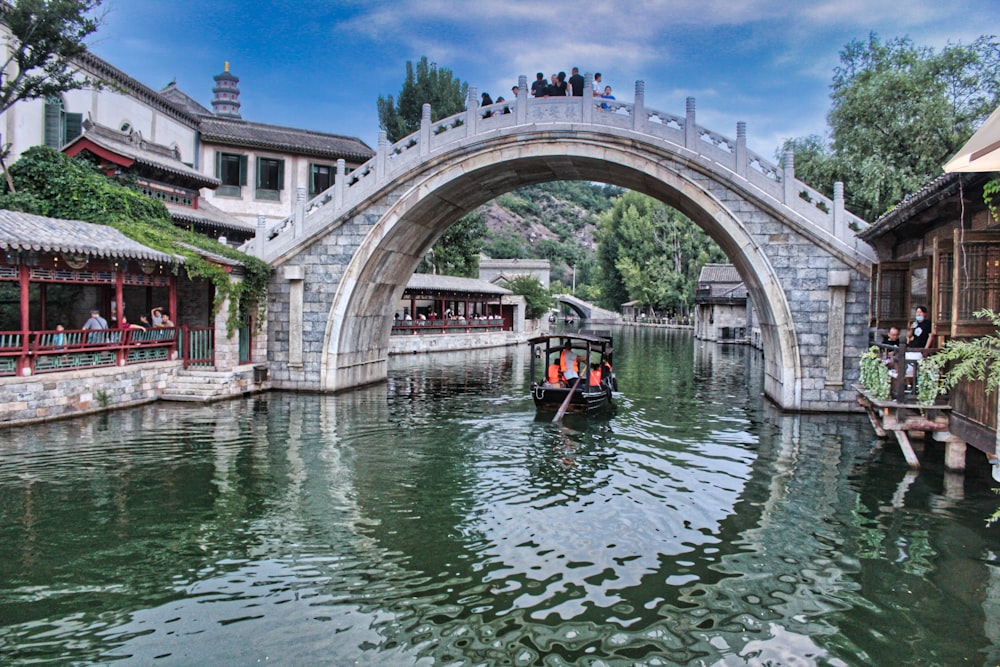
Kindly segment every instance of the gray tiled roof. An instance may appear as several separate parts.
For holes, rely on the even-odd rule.
[[[738,284],[743,282],[733,264],[716,264],[710,263],[703,265],[698,279],[698,283],[712,284],[725,283],[731,283]]]
[[[907,196],[896,206],[877,220],[870,226],[858,233],[858,237],[866,241],[871,242],[904,225],[920,213],[957,194],[964,188],[972,188],[990,177],[989,173],[972,173],[950,172],[937,177],[912,194]]]
[[[163,97],[176,106],[186,111],[193,116],[211,115],[212,111],[200,104],[177,87],[176,82],[172,82],[164,88],[158,93]]]
[[[20,212],[0,209],[0,249],[12,249],[81,254],[94,257],[148,260],[167,263],[183,263],[183,258],[167,254],[143,245],[131,239],[112,227],[84,222],[51,218]]]
[[[257,227],[252,223],[241,220],[214,206],[203,198],[199,198],[198,209],[165,202],[166,207],[174,220],[180,222],[189,222],[206,225],[222,229],[236,230],[254,235]]]
[[[487,281],[469,278],[431,274],[413,274],[407,284],[407,289],[415,291],[443,291],[461,293],[473,293],[503,295],[514,294],[511,290],[497,286]]]
[[[214,117],[202,117],[200,127],[203,142],[225,144],[244,147],[269,149],[273,151],[322,156],[332,159],[342,158],[348,161],[359,162],[367,161],[374,155],[374,151],[358,138],[324,133],[252,122],[240,119],[229,119]]]
[[[136,131],[126,134],[111,128],[88,121],[84,122],[84,133],[69,143],[65,149],[83,141],[89,140],[101,148],[128,158],[139,164],[171,174],[187,182],[183,183],[195,190],[204,187],[215,188],[220,185],[220,180],[201,173],[181,161],[174,150],[169,147],[154,143],[143,139],[140,132]]]

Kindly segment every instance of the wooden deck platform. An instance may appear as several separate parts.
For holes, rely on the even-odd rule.
[[[862,386],[856,384],[852,386],[858,393],[856,400],[857,404],[864,408],[878,437],[888,437],[890,432],[896,439],[909,466],[918,469],[920,464],[916,451],[910,439],[913,433],[932,433],[935,441],[945,442],[945,466],[951,470],[965,470],[966,442],[950,432],[950,414],[952,407],[947,404],[925,404],[876,399]]]

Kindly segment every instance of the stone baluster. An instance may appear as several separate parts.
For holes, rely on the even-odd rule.
[[[795,185],[794,153],[786,150],[783,154],[783,172],[782,177],[784,189],[783,190],[783,203],[788,206],[793,207],[795,194]]]
[[[381,182],[384,177],[386,169],[387,151],[387,134],[385,130],[380,130],[378,136],[378,141],[376,155],[375,174],[377,182]]]
[[[346,161],[342,158],[337,160],[336,165],[336,170],[334,194],[334,210],[339,212],[343,207],[345,186],[346,184]]]
[[[748,166],[746,123],[740,120],[737,124],[737,136],[735,154],[735,170],[739,176],[746,178]]]
[[[422,157],[429,155],[430,149],[431,127],[431,106],[428,102],[422,105],[422,111],[419,134],[419,155]]]
[[[584,93],[581,99],[581,114],[582,122],[590,124],[593,120],[594,99],[592,93],[593,77],[593,73],[587,72],[585,74]]]
[[[642,131],[645,129],[646,120],[646,115],[644,107],[644,81],[638,79],[635,84],[635,97],[633,106],[632,121],[633,130]]]
[[[515,110],[516,116],[516,121],[519,126],[527,123],[527,110],[529,95],[529,90],[526,75],[520,75],[518,79],[518,91],[517,102]]]
[[[833,234],[839,238],[843,238],[844,232],[845,212],[844,183],[839,181],[834,183],[833,196]]]
[[[695,150],[697,146],[698,136],[695,112],[695,97],[688,97],[686,100],[686,117],[684,131],[684,137],[685,147]]]
[[[477,88],[470,86],[467,102],[466,119],[467,137],[473,137],[478,132],[479,110],[480,107]]]
[[[256,232],[254,240],[254,254],[259,258],[263,258],[264,254],[264,246],[266,239],[266,217],[262,214],[258,214]]]
[[[299,238],[303,235],[304,227],[305,206],[306,198],[306,189],[303,187],[296,187],[294,216],[293,219],[293,238]]]

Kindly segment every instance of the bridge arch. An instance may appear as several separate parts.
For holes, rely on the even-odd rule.
[[[338,358],[354,360],[370,348],[362,331],[372,335],[375,349],[387,349],[391,309],[420,259],[446,229],[469,210],[519,186],[554,180],[594,180],[640,191],[684,212],[718,242],[746,282],[759,316],[768,375],[766,391],[782,404],[798,404],[801,393],[801,365],[791,311],[779,279],[757,240],[736,213],[702,184],[681,173],[677,156],[612,135],[571,130],[547,132],[542,136],[507,135],[479,144],[473,152],[449,153],[417,173],[405,176],[405,190],[383,215],[355,253],[333,303],[327,325],[326,358],[322,361],[324,389],[340,390]],[[385,327],[368,326],[372,321],[386,323]]]
[[[744,126],[735,142],[695,126],[692,99],[685,118],[644,109],[639,84],[634,104],[615,103],[620,113],[595,111],[591,99],[517,99],[516,113],[484,118],[471,93],[468,111],[432,126],[428,106],[420,132],[390,147],[382,139],[376,158],[346,179],[341,163],[336,187],[306,205],[302,197],[296,215],[267,230],[261,224],[251,250],[279,268],[269,303],[269,348],[274,386],[335,391],[385,378],[392,309],[414,269],[439,236],[462,215],[489,200],[524,185],[559,180],[586,180],[607,183],[642,192],[682,211],[719,244],[743,277],[758,314],[766,362],[765,392],[782,407],[792,409],[845,409],[853,397],[848,385],[867,340],[867,328],[847,329],[844,320],[865,320],[872,251],[850,231],[866,224],[843,210],[842,188],[833,202],[795,180],[791,155],[781,169],[746,151]]]

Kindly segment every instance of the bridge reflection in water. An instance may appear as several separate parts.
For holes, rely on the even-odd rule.
[[[10,664],[46,659],[91,662],[130,656],[135,663],[188,663],[374,664],[579,664],[601,659],[610,664],[790,664],[996,663],[1000,642],[994,623],[1000,592],[994,562],[1000,539],[981,522],[995,504],[985,470],[969,469],[965,484],[933,463],[912,474],[895,448],[878,449],[864,416],[792,415],[777,412],[762,398],[762,364],[754,350],[697,342],[687,333],[622,328],[616,332],[616,372],[623,390],[616,413],[605,419],[572,419],[559,428],[536,418],[527,391],[525,350],[487,350],[465,355],[406,356],[396,359],[387,384],[338,395],[275,394],[204,408],[155,405],[93,418],[20,429],[6,434],[0,477],[0,652]]]

